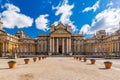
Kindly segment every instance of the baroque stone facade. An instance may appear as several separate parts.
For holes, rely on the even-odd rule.
[[[56,26],[52,25],[50,28],[50,34],[46,35],[48,34],[40,34],[39,33],[38,38],[34,39],[30,38],[22,31],[18,30],[15,35],[11,35],[7,33],[7,32],[2,29],[2,24],[4,23],[0,22],[0,56],[6,56],[9,52],[9,54],[13,54],[17,53],[19,55],[33,55],[38,54],[42,55],[40,54],[51,55],[70,55],[78,53],[82,53],[83,51],[83,40],[84,42],[83,35],[81,34],[74,34],[76,35],[71,34],[70,29],[71,31],[71,26],[66,25],[66,26],[61,23],[61,22]]]
[[[2,29],[2,24],[3,24],[0,20],[0,56],[7,56],[5,55],[11,54],[13,55],[17,53],[17,55],[34,55],[39,54],[39,55],[43,54],[48,55],[73,55],[80,54],[97,55],[119,55],[120,51],[120,29],[119,29],[115,32],[113,34],[109,35],[106,34],[105,30],[101,30],[97,32],[96,33],[92,38],[84,39],[84,38],[83,34],[72,34],[70,30],[71,30],[71,26],[67,25],[64,25],[60,22],[57,26],[53,25],[50,28],[50,34],[40,34],[39,33],[38,38],[32,39],[34,38],[29,38],[23,31],[19,30],[17,31],[15,35],[11,35],[7,33],[7,32]]]

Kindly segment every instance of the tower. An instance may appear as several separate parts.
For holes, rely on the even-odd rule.
[[[0,30],[2,30],[3,21],[2,23],[1,19],[1,17],[0,20]]]

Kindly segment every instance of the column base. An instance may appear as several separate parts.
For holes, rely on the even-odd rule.
[[[72,52],[68,54],[71,56],[74,54]]]
[[[53,54],[49,52],[48,55],[51,56]]]

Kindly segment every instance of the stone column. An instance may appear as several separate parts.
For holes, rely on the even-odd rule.
[[[19,44],[19,50],[18,48],[19,52],[18,50],[19,54],[21,51],[21,44]]]
[[[5,50],[4,51],[6,52],[7,47],[6,49],[7,45],[6,44],[8,43],[4,43],[4,48]]]
[[[45,47],[46,49],[45,44],[45,39],[43,42],[43,52],[45,52]]]
[[[8,53],[8,43],[6,43],[6,50]]]
[[[43,41],[42,39],[41,46],[41,52],[43,52]]]
[[[37,46],[38,50],[38,54],[40,51],[40,43],[38,43]],[[31,50],[31,46],[30,44],[30,48]]]
[[[44,47],[45,49],[44,44],[44,39],[42,42],[42,52],[44,52]]]
[[[58,37],[57,39],[57,54],[59,50],[59,46]]]
[[[37,48],[37,52],[39,52],[39,43],[38,41]],[[30,43],[29,45],[29,50],[30,50]],[[29,51],[29,52],[30,52],[30,51]]]
[[[54,52],[54,37],[53,40],[53,46],[52,44],[53,48],[53,54]]]
[[[46,39],[44,42],[44,52],[46,52]]]
[[[120,51],[120,42],[118,43],[119,45],[119,53]]]
[[[117,42],[117,56],[119,52],[119,42]]]
[[[76,40],[76,53],[78,53],[78,40]]]
[[[113,43],[113,50],[115,53],[115,43]]]
[[[47,44],[48,46],[47,41],[48,40],[45,40],[45,44],[46,48],[45,51],[46,53],[48,49],[47,48]]]
[[[67,55],[69,51],[69,41],[67,37]]]
[[[31,44],[31,54],[33,51],[33,44]]]
[[[76,40],[74,40],[74,51],[76,54]]]
[[[115,41],[115,53],[117,50],[117,46]]]
[[[62,53],[64,53],[64,38],[62,38]]]
[[[32,54],[32,44],[30,44],[30,51]],[[40,45],[41,44],[38,44],[40,48],[39,49],[39,53],[41,48]]]
[[[111,51],[112,53],[113,51],[113,44],[112,42]]]
[[[71,52],[71,38],[69,38],[69,52]]]
[[[4,51],[4,41],[3,43],[3,53]]]
[[[82,49],[81,47],[82,51],[80,52],[82,52],[86,51],[84,49],[84,44],[82,40],[82,47],[81,45]]]
[[[117,42],[117,51],[119,51],[119,42]]]
[[[52,51],[52,39],[50,37],[50,47],[49,45],[50,49],[50,54]]]

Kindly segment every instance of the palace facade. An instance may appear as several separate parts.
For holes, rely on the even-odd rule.
[[[38,34],[38,37],[34,39],[33,38],[29,38],[24,32],[20,30],[16,31],[16,33],[15,35],[11,35],[7,33],[7,32],[2,29],[3,22],[0,21],[0,56],[7,56],[5,55],[9,54],[13,55],[16,54],[20,56],[21,55],[37,55],[35,54],[44,55],[74,55],[78,54],[103,55],[119,55],[120,51],[120,29],[118,30],[114,33],[110,35],[107,35],[105,31],[106,30],[101,30],[97,32],[96,33],[92,38],[84,39],[84,38],[83,34],[72,34],[71,31],[71,26],[67,25],[64,25],[60,22],[57,26],[53,25],[50,28],[50,34]]]

